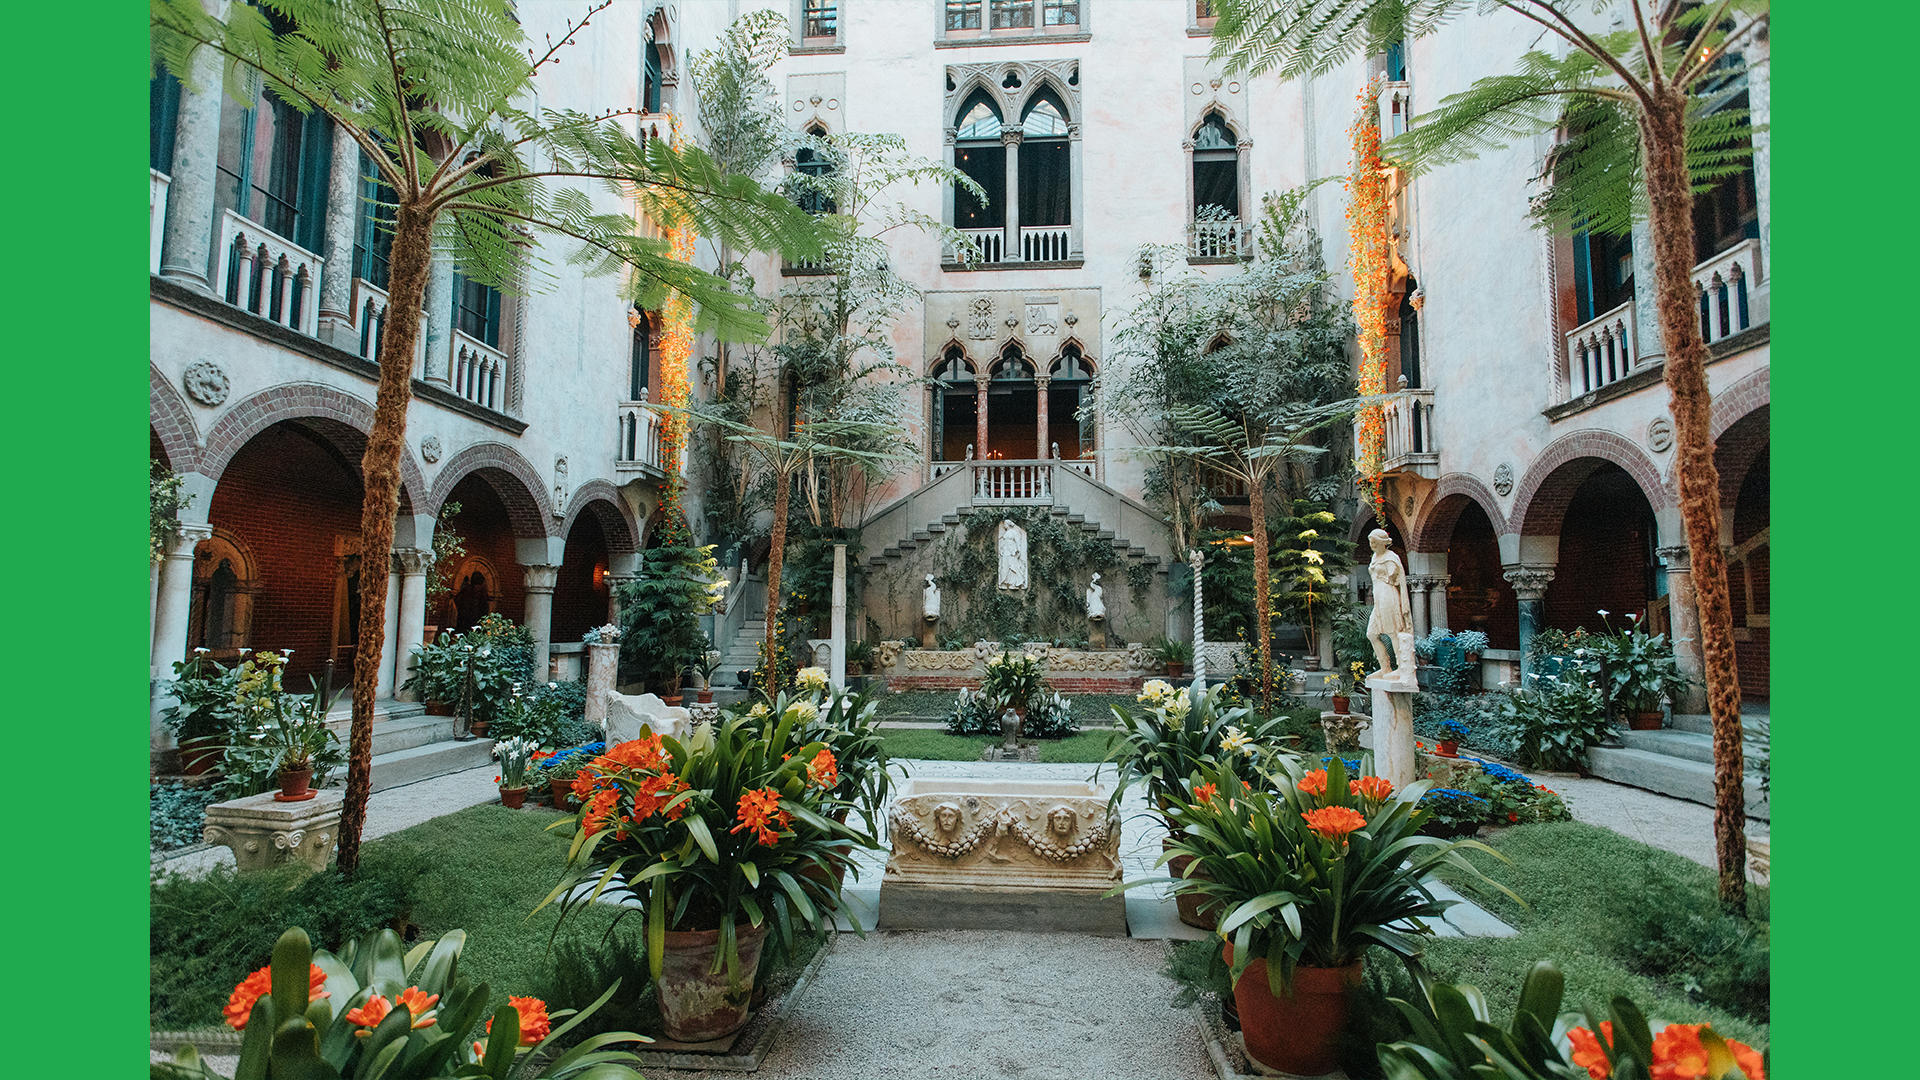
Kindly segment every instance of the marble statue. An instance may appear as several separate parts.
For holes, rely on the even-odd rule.
[[[1366,631],[1381,668],[1374,675],[1410,682],[1415,680],[1414,639],[1409,591],[1404,567],[1399,557],[1389,549],[1390,535],[1382,529],[1374,529],[1368,537],[1373,553],[1368,569],[1373,582],[1373,604]],[[1382,636],[1392,641],[1392,660],[1384,642]]]
[[[1027,534],[1021,526],[1010,520],[1002,520],[997,532],[998,572],[998,588],[1005,590],[1023,590],[1028,587]]]
[[[1104,604],[1103,589],[1100,583],[1101,574],[1096,571],[1091,576],[1091,580],[1086,593],[1087,618],[1094,621],[1103,620],[1106,614]]]
[[[937,621],[941,613],[941,594],[933,574],[929,573],[925,575],[926,584],[923,593],[923,617],[930,622]]]

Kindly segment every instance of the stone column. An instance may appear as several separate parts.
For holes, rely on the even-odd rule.
[[[1083,165],[1081,126],[1071,122],[1068,127],[1070,180],[1069,237],[1068,258],[1081,258],[1083,254],[1084,205],[1083,192],[1085,181]],[[1190,184],[1192,171],[1189,166],[1187,170]]]
[[[847,615],[847,552],[845,543],[838,543],[833,546],[833,573],[831,589],[830,628],[831,651],[830,672],[830,684],[836,691],[845,689],[846,683],[847,649],[846,619]]]
[[[1678,668],[1690,681],[1689,687],[1674,698],[1674,712],[1685,714],[1705,714],[1708,708],[1704,688],[1704,654],[1701,643],[1699,619],[1691,577],[1689,549],[1684,545],[1660,547],[1656,552],[1664,562],[1670,606],[1671,638]]]
[[[1188,561],[1192,574],[1193,642],[1194,655],[1193,662],[1194,680],[1204,687],[1206,676],[1202,575],[1204,556],[1200,550],[1195,549],[1189,553]]]
[[[988,375],[983,373],[975,376],[976,392],[976,456],[981,459],[986,459],[988,448],[988,388],[990,380]]]
[[[1771,278],[1770,237],[1771,206],[1770,201],[1770,40],[1769,31],[1751,39],[1742,51],[1748,64],[1747,74],[1750,120],[1754,128],[1752,166],[1754,174],[1757,218],[1761,251],[1759,280],[1765,282]]]
[[[221,292],[225,283],[213,284],[214,202],[223,90],[223,64],[213,49],[202,47],[194,52],[187,77],[182,81],[163,239],[163,254],[160,277],[205,292]]]
[[[430,267],[424,302],[425,314],[422,337],[425,351],[422,378],[427,381],[447,385],[451,383],[450,354],[453,295],[453,269],[450,262],[442,258],[435,258]]]
[[[619,646],[617,642],[587,644],[586,695],[584,721],[601,729],[604,736],[607,711],[606,693],[615,689],[618,664]]]
[[[166,679],[172,677],[172,664],[185,659],[188,637],[195,547],[210,538],[213,530],[210,524],[181,523],[174,547],[167,554],[161,567],[153,636],[150,672],[154,679]]]
[[[1036,458],[1045,460],[1050,458],[1049,447],[1049,394],[1050,376],[1042,375],[1036,377],[1037,407],[1037,437]]]
[[[1532,673],[1532,663],[1529,652],[1533,638],[1543,618],[1545,592],[1554,575],[1554,567],[1549,565],[1523,565],[1505,568],[1503,577],[1513,586],[1517,598],[1520,663],[1521,672],[1520,686],[1527,689]]]
[[[383,616],[383,643],[376,680],[376,698],[389,698],[393,696],[396,658],[399,633],[399,596],[404,583],[397,561],[389,557],[390,572]]]
[[[1432,587],[1431,597],[1428,605],[1430,625],[1451,629],[1447,604],[1447,591],[1450,581],[1450,575],[1440,574],[1430,576]]]
[[[1001,138],[1005,152],[1004,240],[1006,261],[1023,261],[1024,255],[1020,245],[1020,210],[1018,194],[1018,166],[1019,150],[1025,133],[1017,129],[1003,130]]]
[[[533,679],[539,683],[549,680],[551,638],[551,617],[553,596],[560,567],[555,565],[528,565],[523,567],[523,580],[525,592],[525,622],[534,639]]]
[[[628,573],[624,574],[609,573],[606,578],[609,590],[608,623],[616,626],[620,626],[620,618],[622,609],[620,597],[621,587],[638,579],[640,575]]]
[[[424,549],[397,549],[393,555],[401,577],[395,648],[395,668],[394,677],[395,697],[402,700],[419,700],[418,690],[400,690],[412,675],[413,649],[424,643],[426,575],[432,564],[432,553]]]
[[[333,139],[329,181],[329,194],[324,227],[324,262],[320,284],[318,308],[318,337],[355,354],[359,349],[358,335],[354,329],[355,314],[351,311],[352,297],[354,235],[361,206],[360,145],[336,128]]]
[[[1433,578],[1422,575],[1409,575],[1407,581],[1413,608],[1411,615],[1416,638],[1425,638],[1430,632],[1433,624],[1430,620],[1430,595],[1433,584]]]

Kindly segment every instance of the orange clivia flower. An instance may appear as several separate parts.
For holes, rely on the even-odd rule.
[[[346,1012],[344,1016],[347,1021],[366,1028],[376,1028],[391,1011],[391,1004],[383,995],[376,993],[358,1008]],[[355,1034],[364,1036],[366,1032],[362,1031]]]
[[[622,743],[608,750],[595,764],[606,762],[616,767],[637,769],[652,772],[661,771],[669,765],[669,759],[664,749],[661,735],[650,735],[644,738]]]
[[[1654,1059],[1649,1069],[1650,1080],[1705,1080],[1711,1075],[1709,1054],[1699,1034],[1704,1024],[1671,1024],[1654,1036],[1652,1046]]]
[[[576,800],[584,801],[591,797],[597,788],[601,778],[593,763],[581,768],[575,777],[571,787],[572,793]],[[601,759],[595,758],[596,763]]]
[[[541,998],[509,996],[508,1003],[518,1012],[520,1031],[519,1046],[534,1046],[548,1036],[551,1030],[551,1023],[546,1004]],[[483,1052],[481,1044],[475,1042],[476,1057]],[[491,1034],[491,1017],[487,1022],[484,1030]]]
[[[1217,784],[1208,783],[1196,787],[1193,793],[1196,801],[1203,803],[1211,803],[1217,792]]]
[[[271,993],[271,969],[268,965],[257,970],[237,984],[222,1012],[228,1024],[236,1030],[244,1030],[255,1002]],[[309,1002],[330,996],[324,988],[328,976],[316,965],[310,964]]]
[[[1327,789],[1328,781],[1326,769],[1318,769],[1307,773],[1301,780],[1298,785],[1299,790],[1307,794],[1319,796],[1324,795]]]
[[[439,994],[429,995],[416,986],[409,987],[401,993],[398,1003],[408,1009],[412,1016],[411,1026],[416,1029],[432,1026],[438,1022],[432,1011],[440,996]]]
[[[810,781],[824,789],[831,789],[838,784],[837,762],[830,749],[824,748],[807,764],[806,770]]]
[[[634,814],[627,820],[635,825],[661,812],[663,807],[678,793],[687,789],[688,785],[671,772],[642,780],[634,800]],[[670,820],[678,820],[686,807],[683,802],[664,814]]]
[[[1612,1029],[1610,1021],[1602,1021],[1601,1026],[1601,1035],[1597,1037],[1589,1028],[1576,1027],[1567,1032],[1572,1048],[1572,1063],[1587,1070],[1591,1080],[1604,1080],[1611,1075],[1611,1064],[1600,1040],[1604,1038],[1608,1047],[1612,1045]]]
[[[1330,840],[1343,840],[1347,835],[1366,826],[1368,821],[1364,815],[1348,807],[1333,806],[1306,812],[1301,815],[1312,830]]]
[[[729,832],[734,834],[749,829],[762,846],[771,846],[778,841],[778,830],[785,827],[790,820],[790,813],[779,809],[780,795],[770,787],[747,792],[740,797],[737,807],[737,823]]]
[[[1349,789],[1351,793],[1369,800],[1383,800],[1390,796],[1393,790],[1393,784],[1385,778],[1377,776],[1365,776],[1349,781]]]
[[[1765,1068],[1762,1056],[1758,1051],[1744,1043],[1729,1039],[1725,1043],[1735,1059],[1735,1063],[1744,1074],[1748,1080],[1765,1080]]]
[[[609,789],[594,794],[586,805],[582,820],[582,828],[587,836],[591,836],[605,828],[611,823],[617,808],[619,794],[617,790]]]

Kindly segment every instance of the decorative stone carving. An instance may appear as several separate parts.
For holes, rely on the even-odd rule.
[[[1102,588],[1099,583],[1101,575],[1096,571],[1091,576],[1091,580],[1086,593],[1087,618],[1093,621],[1100,621],[1105,619],[1106,615]]]
[[[1517,600],[1543,600],[1545,590],[1553,579],[1555,571],[1552,566],[1521,566],[1503,571],[1503,576],[1514,588]]]
[[[1674,431],[1671,419],[1660,415],[1649,422],[1646,432],[1646,443],[1650,451],[1657,453],[1664,453],[1673,447],[1674,439]]]
[[[437,436],[429,435],[422,439],[420,446],[420,451],[422,459],[429,464],[437,463],[443,455],[443,449],[441,441]]]
[[[991,297],[977,296],[970,301],[968,311],[968,336],[973,339],[992,339],[996,333],[994,326],[994,304]]]
[[[1059,328],[1060,307],[1058,303],[1030,303],[1026,305],[1026,334],[1037,336],[1056,336]]]
[[[1361,750],[1360,735],[1371,726],[1371,719],[1363,715],[1332,712],[1322,712],[1320,718],[1329,751],[1337,753],[1356,753]]]
[[[227,400],[230,392],[230,381],[224,369],[214,361],[202,359],[188,366],[182,374],[182,384],[188,396],[201,405],[214,408]]]
[[[874,646],[875,657],[881,670],[891,668],[902,655],[902,646],[898,641],[888,640],[882,640]]]
[[[924,576],[926,584],[923,590],[923,618],[929,622],[937,621],[941,614],[941,594],[933,574],[929,573]]]
[[[557,455],[553,466],[554,476],[552,514],[555,519],[564,519],[569,489],[568,484],[568,461],[565,455]]]
[[[1119,854],[1121,823],[1107,805],[1107,790],[1085,782],[1037,782],[915,778],[905,782],[889,816],[892,853],[886,868],[885,885],[896,883],[1105,890],[1120,881]]]
[[[1391,537],[1384,529],[1375,529],[1367,536],[1373,553],[1368,567],[1373,583],[1373,604],[1367,627],[1367,634],[1379,664],[1374,677],[1406,684],[1415,684],[1414,638],[1411,614],[1412,609],[1405,570],[1398,555],[1390,550]],[[1392,639],[1393,647],[1391,657],[1382,636]]]
[[[971,670],[975,665],[975,654],[972,650],[964,651],[916,649],[902,651],[901,656],[909,670],[935,671],[958,670]]]
[[[277,802],[271,792],[211,805],[207,808],[203,837],[206,842],[230,847],[240,870],[249,872],[297,862],[315,871],[324,869],[334,857],[344,796],[340,790],[320,790],[313,799],[301,802]]]
[[[1003,519],[996,533],[996,547],[999,561],[997,587],[1002,590],[1025,590],[1028,586],[1028,547],[1026,530],[1010,519]]]
[[[656,734],[682,739],[691,732],[692,725],[691,712],[683,707],[668,707],[660,697],[650,693],[632,696],[608,690],[603,698],[606,712],[605,729],[606,741],[610,746],[640,738],[643,726]]]
[[[1510,495],[1514,487],[1514,475],[1511,465],[1503,462],[1495,467],[1493,477],[1493,487],[1496,494],[1502,497]]]

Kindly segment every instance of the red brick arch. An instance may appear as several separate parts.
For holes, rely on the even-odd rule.
[[[150,363],[150,424],[167,459],[168,468],[177,473],[197,472],[201,455],[197,426],[190,410],[178,391],[157,367]]]
[[[639,523],[612,483],[597,479],[581,485],[572,497],[559,535],[568,536],[581,514],[590,512],[601,525],[610,553],[629,554],[639,550]]]
[[[1461,472],[1442,475],[1428,503],[1422,518],[1409,539],[1410,550],[1425,552],[1445,552],[1449,547],[1453,531],[1461,512],[1469,502],[1479,505],[1492,524],[1496,536],[1506,531],[1506,521],[1499,511],[1498,502],[1492,491],[1476,477]]]
[[[312,383],[291,383],[272,387],[230,406],[207,435],[204,448],[200,453],[197,470],[217,482],[235,455],[253,438],[277,423],[296,420],[330,441],[350,462],[356,474],[365,451],[367,435],[374,423],[374,404],[328,386]],[[400,464],[402,509],[411,508],[428,489],[411,451],[403,446]]]
[[[1594,429],[1571,433],[1552,442],[1533,461],[1519,487],[1512,510],[1504,525],[1506,532],[1530,535],[1558,535],[1571,496],[1602,461],[1614,464],[1626,471],[1635,481],[1655,513],[1675,505],[1670,489],[1662,482],[1658,468],[1638,445],[1613,432]]]
[[[533,466],[512,447],[496,442],[472,444],[452,456],[441,469],[422,511],[436,515],[456,486],[470,474],[479,474],[497,494],[506,508],[516,536],[523,539],[540,539],[556,535],[552,528],[552,514],[545,483]]]
[[[1737,422],[1754,411],[1770,406],[1770,368],[1764,368],[1738,381],[1714,397],[1711,409],[1710,432],[1715,441]]]

